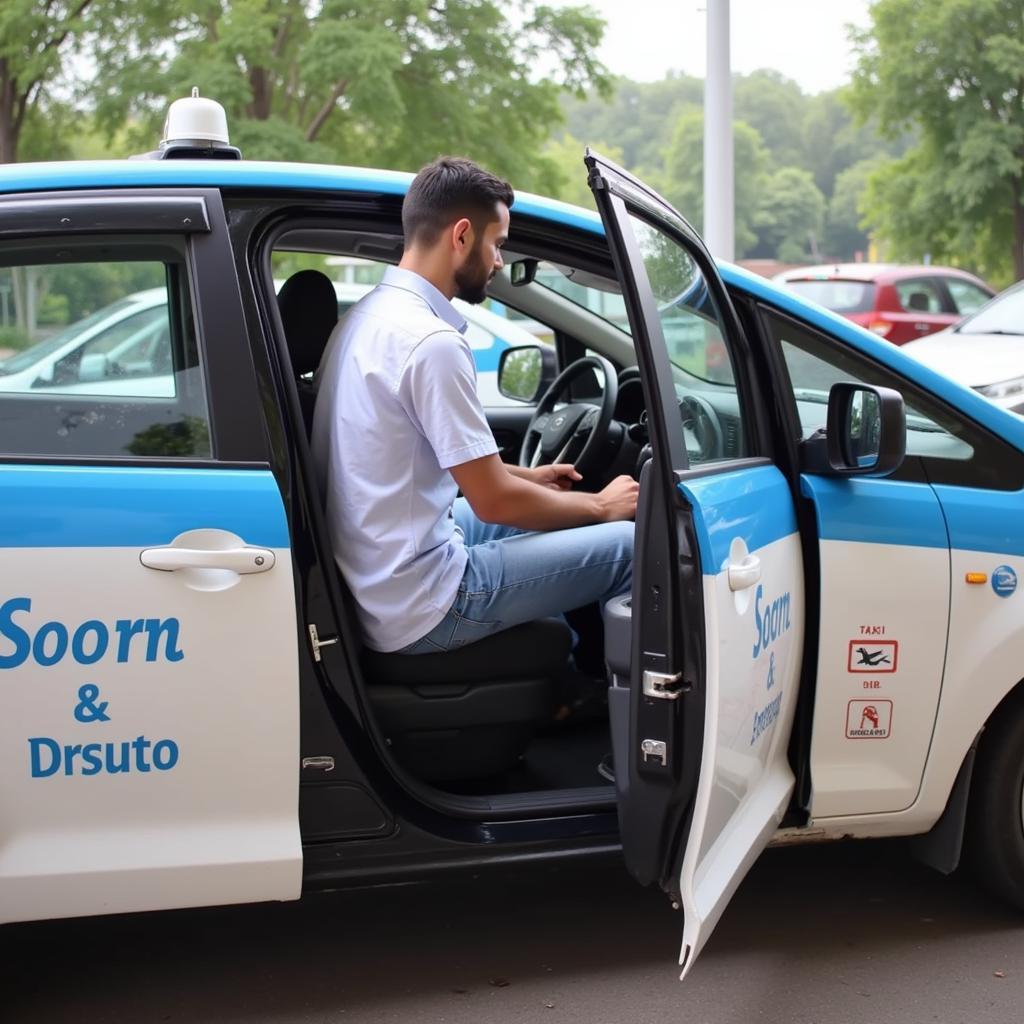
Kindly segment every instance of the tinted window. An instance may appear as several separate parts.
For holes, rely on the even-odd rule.
[[[786,287],[803,297],[835,312],[844,314],[870,311],[874,306],[875,285],[868,282],[840,280],[801,280],[786,282]]]
[[[0,451],[16,455],[114,457],[210,457],[210,432],[183,249],[170,242],[156,245],[97,246],[82,242],[51,250],[37,244],[17,259],[9,249],[0,270],[0,413],[5,427],[0,434]]]

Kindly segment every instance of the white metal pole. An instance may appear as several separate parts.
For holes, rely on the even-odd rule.
[[[732,116],[732,89],[730,59],[730,0],[706,0],[707,32],[707,62],[704,107],[704,238],[714,257],[732,261],[735,257],[734,206],[734,170]]]

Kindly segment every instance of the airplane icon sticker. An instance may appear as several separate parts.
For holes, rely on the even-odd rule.
[[[894,640],[885,640],[867,641],[861,639],[850,641],[848,655],[848,673],[868,673],[872,674],[893,673],[897,671],[899,642]]]

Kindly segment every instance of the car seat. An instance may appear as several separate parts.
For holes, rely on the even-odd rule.
[[[907,306],[909,310],[926,312],[930,311],[930,298],[927,292],[917,291],[909,294],[907,298]]]
[[[311,429],[316,396],[312,375],[316,370],[338,318],[338,304],[333,282],[318,270],[308,269],[297,272],[287,279],[278,294],[277,299],[307,435]]]
[[[364,650],[361,662],[367,685],[367,694],[380,727],[398,761],[417,777],[434,783],[483,778],[509,770],[542,724],[551,720],[555,704],[555,680],[567,670],[572,633],[561,619],[542,619],[516,626],[450,652],[431,654],[405,655]]]
[[[541,724],[552,719],[557,679],[568,667],[572,636],[569,628],[561,619],[545,619],[516,626],[454,651],[418,656],[362,650],[360,659],[369,701],[380,729],[397,761],[419,779],[437,783],[484,779],[511,769]],[[290,277],[281,288],[278,302],[308,438],[316,395],[310,375],[316,369],[337,320],[337,298],[331,281],[318,270],[303,270]],[[338,576],[351,638],[361,636],[351,592]]]

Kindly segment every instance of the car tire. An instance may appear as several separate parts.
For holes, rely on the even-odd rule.
[[[980,883],[1002,900],[1024,911],[1024,693],[1016,694],[999,709],[982,734],[973,779],[966,826],[965,844],[969,863]]]

